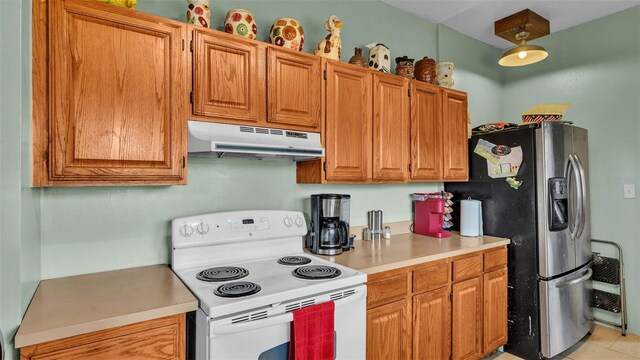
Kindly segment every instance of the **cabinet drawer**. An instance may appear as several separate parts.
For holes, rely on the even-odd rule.
[[[419,292],[426,291],[446,286],[449,281],[449,266],[448,262],[444,261],[442,262],[436,262],[424,268],[414,270],[412,282],[413,288],[413,292]]]
[[[453,282],[459,281],[477,276],[483,273],[483,254],[478,254],[473,256],[453,261]]]
[[[502,248],[495,251],[488,252],[484,254],[484,272],[491,270],[503,267],[507,265],[507,248]]]
[[[385,304],[405,298],[408,293],[407,278],[408,274],[400,274],[384,280],[371,283],[367,283],[367,308],[369,308]]]

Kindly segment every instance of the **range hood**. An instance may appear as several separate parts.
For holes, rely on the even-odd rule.
[[[221,158],[243,158],[263,160],[298,161],[310,160],[324,157],[324,149],[321,144],[319,133],[286,130],[258,127],[215,123],[189,120],[188,125],[189,136],[188,141],[188,151],[190,155],[201,156],[213,156]]]

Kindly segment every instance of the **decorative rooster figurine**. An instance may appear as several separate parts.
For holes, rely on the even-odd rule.
[[[331,15],[325,23],[325,27],[329,34],[326,38],[318,43],[316,50],[314,50],[314,54],[331,59],[339,60],[341,55],[341,43],[340,30],[343,24],[336,15]]]

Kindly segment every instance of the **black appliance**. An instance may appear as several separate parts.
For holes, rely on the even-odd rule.
[[[322,255],[337,255],[349,250],[349,245],[348,241],[349,233],[350,195],[332,194],[316,194],[311,196],[311,218],[309,232],[307,236],[305,245],[312,253]]]
[[[588,170],[587,130],[564,123],[544,122],[540,124],[524,125],[518,128],[474,135],[469,143],[470,179],[468,183],[445,183],[445,190],[454,193],[454,199],[471,198],[482,201],[484,234],[512,239],[508,249],[508,340],[505,351],[526,359],[551,358],[578,342],[593,327],[591,301],[591,245]],[[454,229],[459,228],[458,211],[454,211]],[[514,179],[504,178],[515,173]],[[484,157],[474,151],[477,147]]]

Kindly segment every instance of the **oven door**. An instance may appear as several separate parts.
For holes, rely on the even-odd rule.
[[[256,320],[236,323],[230,323],[224,320],[206,319],[206,333],[199,332],[197,340],[206,342],[197,348],[197,358],[213,360],[249,359],[268,360],[288,360],[290,333],[293,316],[291,312],[285,312],[286,307],[292,305],[288,303],[277,305],[283,309],[281,314]],[[334,329],[335,343],[335,360],[364,359],[366,352],[366,286],[362,285],[354,288],[324,294],[295,301],[303,304],[308,303],[312,300],[317,304],[328,301],[332,298],[336,299],[336,294],[350,294],[335,301]]]

